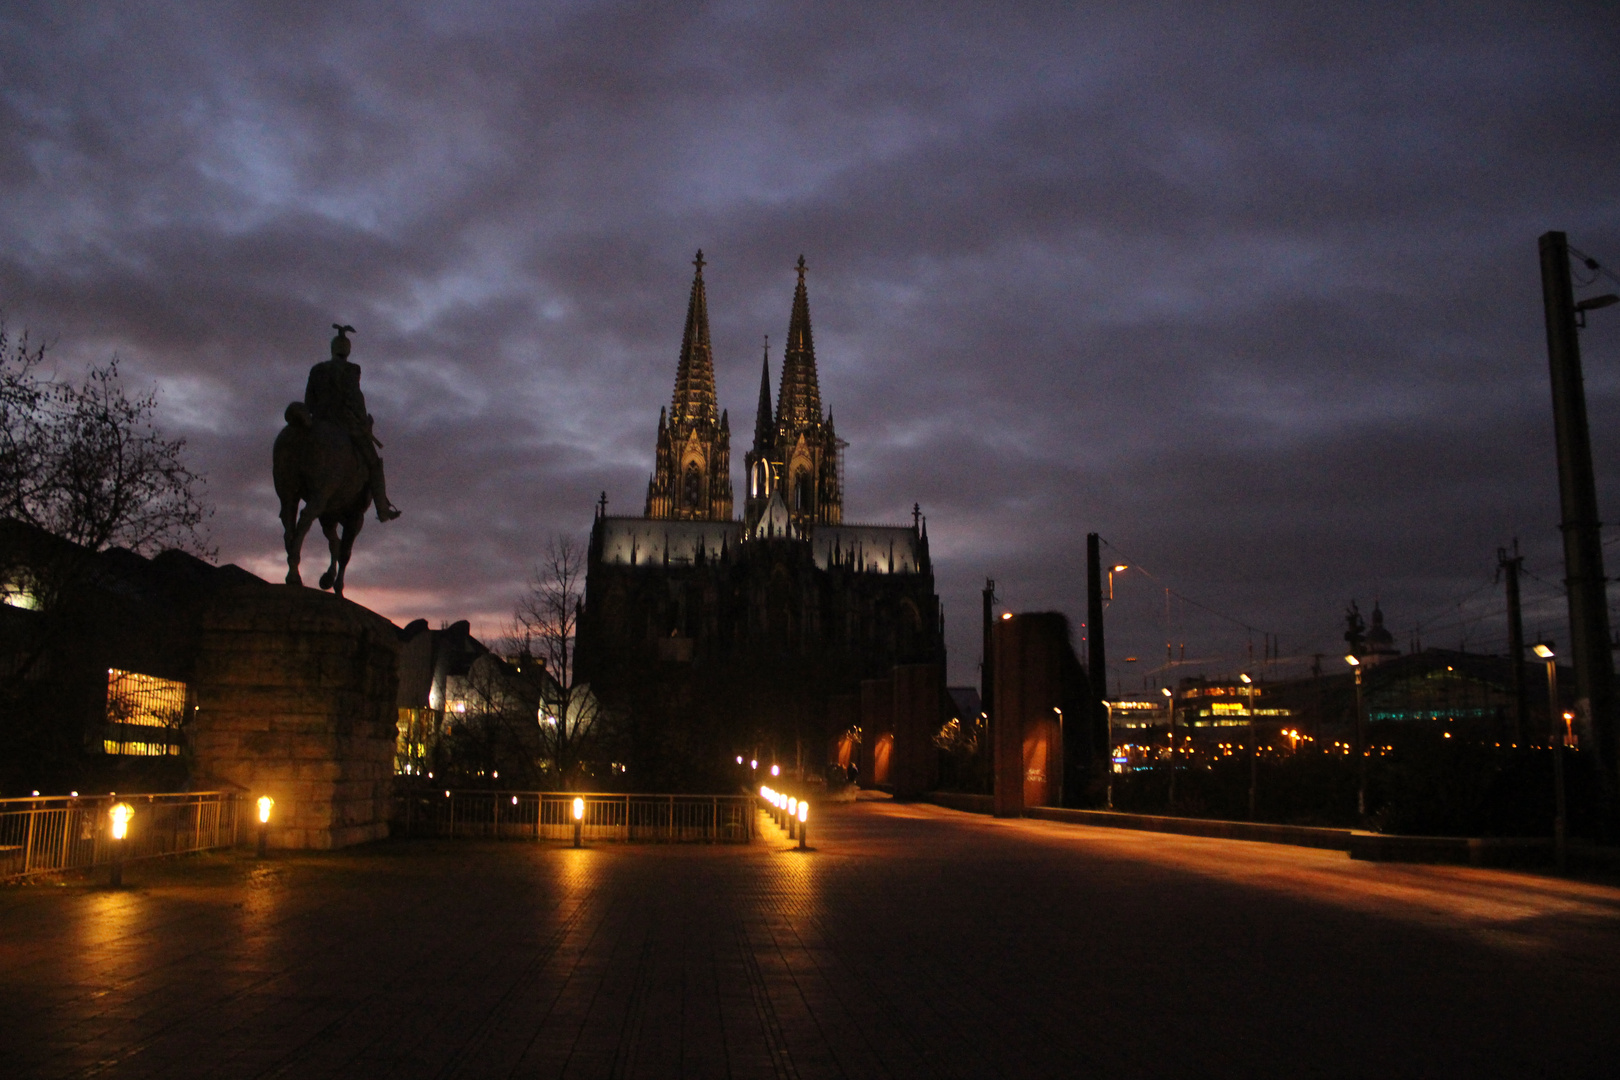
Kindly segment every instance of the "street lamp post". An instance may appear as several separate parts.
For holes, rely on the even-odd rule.
[[[1258,750],[1258,729],[1254,703],[1254,694],[1255,690],[1251,676],[1246,673],[1240,673],[1240,679],[1248,690],[1248,734],[1250,746],[1250,777],[1248,797],[1248,816],[1251,821],[1256,820],[1257,810]]]
[[[1346,655],[1346,662],[1353,668],[1355,681],[1355,710],[1356,752],[1358,760],[1358,777],[1357,810],[1359,818],[1364,819],[1366,815],[1366,783],[1367,777],[1366,754],[1366,727],[1362,685],[1362,669],[1361,660],[1353,655]]]
[[[1169,687],[1161,688],[1166,701],[1170,754],[1170,770],[1167,801],[1169,810],[1173,813],[1175,805],[1176,767],[1176,746],[1174,700],[1173,693]]]
[[[1558,872],[1562,874],[1566,871],[1567,861],[1566,833],[1567,811],[1563,761],[1564,728],[1557,686],[1556,656],[1551,640],[1533,645],[1534,654],[1545,661],[1547,674],[1549,711],[1549,748],[1552,753],[1555,809],[1554,824],[1555,858]]]
[[[1112,732],[1112,704],[1104,700],[1107,752],[1108,758],[1106,774],[1106,807],[1109,811],[1114,809],[1113,798],[1114,750]]]

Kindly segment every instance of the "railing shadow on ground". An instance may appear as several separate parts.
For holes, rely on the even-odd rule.
[[[753,796],[589,793],[438,789],[396,793],[394,819],[396,834],[411,837],[481,838],[572,841],[575,834],[574,802],[581,799],[580,837],[585,842],[678,843],[749,843],[753,838]]]
[[[16,798],[0,800],[0,880],[235,846],[243,815],[241,797],[228,791],[162,794]],[[111,807],[124,803],[132,809],[125,838],[113,839]]]

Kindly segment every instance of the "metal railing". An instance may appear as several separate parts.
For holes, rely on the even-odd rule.
[[[224,791],[146,795],[0,799],[0,880],[133,860],[234,846],[243,815],[239,796]],[[120,802],[132,807],[127,836],[120,842],[112,838],[110,808]]]
[[[753,838],[753,796],[740,795],[637,795],[588,793],[487,791],[441,791],[400,793],[396,797],[397,818],[407,836],[573,840],[575,824],[572,805],[577,797],[585,801],[580,833],[584,841],[749,843]]]

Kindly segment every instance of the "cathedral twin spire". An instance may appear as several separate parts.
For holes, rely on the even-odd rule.
[[[717,402],[705,287],[701,271],[706,262],[699,250],[694,261],[696,270],[692,286],[671,408],[671,420],[675,422],[698,421],[715,422]]]
[[[667,416],[661,411],[655,456],[655,472],[650,478],[645,513],[648,518],[730,521],[733,505],[729,466],[729,418],[723,410],[716,421],[717,401],[705,286],[701,272],[705,263],[700,250],[694,260],[695,271],[672,400]]]
[[[792,307],[776,414],[777,425],[797,427],[809,424],[818,424],[823,420],[805,282],[806,264],[801,254],[796,268],[798,276]]]
[[[752,533],[774,495],[782,502],[797,534],[804,535],[816,524],[841,522],[840,445],[829,417],[823,417],[805,284],[806,264],[801,254],[776,408],[772,411],[767,338],[753,445],[746,457],[745,527]],[[733,511],[729,472],[729,420],[723,410],[716,423],[717,404],[701,250],[697,257],[671,408],[660,420],[656,467],[648,488],[646,517],[729,521]]]
[[[745,502],[745,526],[751,535],[757,530],[773,499],[779,499],[796,534],[805,537],[816,524],[835,524],[841,522],[840,448],[830,416],[823,416],[805,280],[807,266],[802,254],[796,264],[797,277],[774,417],[770,411],[768,353],[763,372],[753,447],[745,458],[748,475],[748,493]]]

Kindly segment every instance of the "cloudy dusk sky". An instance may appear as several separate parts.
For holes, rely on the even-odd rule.
[[[117,354],[132,387],[159,389],[161,420],[207,475],[218,555],[276,581],[285,573],[269,465],[271,442],[338,322],[350,323],[401,521],[366,525],[350,568],[350,596],[398,621],[467,619],[496,637],[548,535],[586,535],[599,491],[619,514],[642,511],[659,407],[670,397],[695,251],[704,251],[721,404],[731,411],[737,504],[766,334],[779,371],[798,255],[805,255],[822,396],[848,443],[846,520],[907,523],[914,502],[926,513],[956,683],[977,680],[979,588],[994,576],[1004,609],[1085,612],[1084,535],[1099,532],[1118,574],[1107,628],[1115,675],[1129,691],[1172,675],[1235,673],[1276,633],[1281,675],[1342,654],[1343,607],[1380,601],[1398,642],[1502,651],[1506,638],[1495,551],[1517,537],[1527,558],[1527,632],[1567,640],[1537,238],[1549,228],[1620,273],[1620,16],[1611,4],[1232,4],[26,3],[0,8],[0,303],[10,328],[48,339],[64,375]],[[1594,313],[1582,338],[1602,510],[1620,523],[1620,308]],[[1601,277],[1576,295],[1620,290]],[[1166,641],[1186,663],[1164,671]]]

